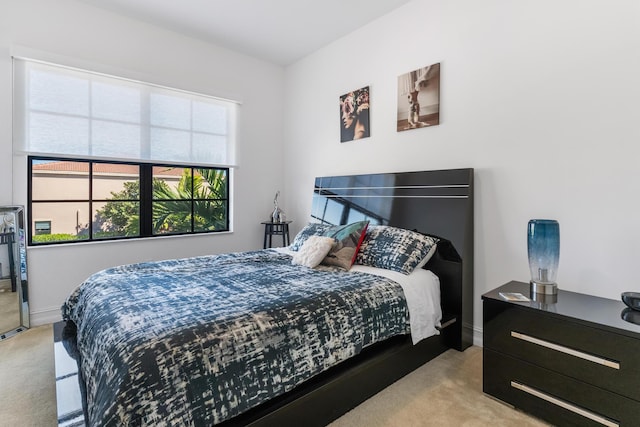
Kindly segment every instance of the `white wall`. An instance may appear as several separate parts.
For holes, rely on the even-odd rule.
[[[295,219],[294,231],[300,230],[309,214],[314,176],[472,167],[476,169],[475,242],[475,328],[482,328],[481,294],[510,280],[529,281],[525,228],[530,218],[558,219],[561,229],[561,252],[558,280],[560,288],[618,300],[621,291],[640,290],[635,264],[640,261],[640,83],[640,4],[637,0],[533,1],[485,0],[416,0],[287,68],[285,82],[285,187],[290,206],[296,204],[288,216]],[[441,63],[441,125],[397,133],[395,129],[398,75],[437,62]],[[338,96],[369,84],[371,92],[371,138],[340,144]]]
[[[90,274],[106,267],[126,263],[261,248],[263,230],[260,224],[271,213],[273,196],[277,189],[283,189],[281,166],[282,140],[282,100],[284,69],[273,65],[136,21],[120,17],[74,0],[3,0],[0,4],[0,204],[26,204],[26,175],[19,171],[27,160],[19,159],[16,166],[12,167],[11,122],[11,54],[31,54],[55,61],[182,89],[241,100],[238,155],[239,168],[233,172],[233,233],[141,240],[133,242],[108,242],[29,249],[28,254],[32,323],[38,324],[59,319],[59,308],[67,295]]]

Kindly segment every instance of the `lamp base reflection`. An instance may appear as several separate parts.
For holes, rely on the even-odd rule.
[[[635,324],[640,325],[640,311],[634,310],[630,308],[626,308],[622,310],[621,314],[621,318],[627,322]]]

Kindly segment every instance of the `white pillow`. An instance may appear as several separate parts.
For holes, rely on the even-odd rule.
[[[320,263],[326,256],[332,248],[335,242],[335,239],[331,237],[321,236],[313,235],[315,236],[309,236],[302,246],[300,248],[294,255],[292,260],[292,264],[297,264],[313,268],[320,264]]]

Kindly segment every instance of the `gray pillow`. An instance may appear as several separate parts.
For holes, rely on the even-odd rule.
[[[404,274],[409,274],[420,264],[424,265],[434,253],[438,239],[414,231],[388,226],[372,226],[368,229],[354,263],[400,272]]]
[[[297,234],[292,243],[288,248],[293,251],[298,251],[309,237],[313,235],[323,235],[331,226],[326,224],[314,223],[309,223]]]

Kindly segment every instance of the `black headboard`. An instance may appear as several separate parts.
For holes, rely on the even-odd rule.
[[[439,276],[441,283],[442,305],[445,320],[455,317],[456,321],[447,332],[447,339],[452,347],[463,350],[473,343],[472,325],[473,321],[473,238],[474,232],[473,169],[446,170],[321,177],[316,178],[311,213],[312,221],[323,222],[337,225],[367,219],[373,224],[389,225],[417,231],[444,239],[436,254],[426,267]]]

